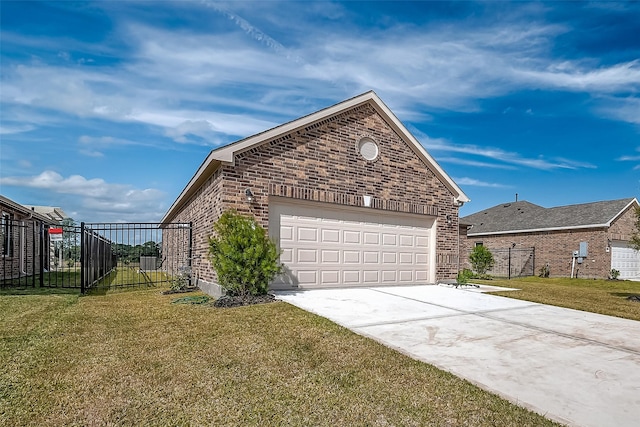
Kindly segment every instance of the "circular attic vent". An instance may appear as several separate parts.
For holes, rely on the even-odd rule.
[[[358,143],[358,150],[362,157],[369,161],[373,161],[378,157],[379,151],[378,145],[369,137],[366,137],[361,139]]]

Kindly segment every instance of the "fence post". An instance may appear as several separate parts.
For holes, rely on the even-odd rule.
[[[43,221],[41,220],[39,229],[40,237],[40,248],[39,261],[40,259],[39,266],[39,285],[41,288],[44,287],[44,268],[45,252],[45,248],[48,252],[48,248],[46,244],[47,239],[46,238],[45,230]]]
[[[193,222],[190,222],[189,225],[188,240],[189,238],[188,247],[188,260],[189,282],[188,286],[190,287],[193,285],[192,280],[193,280],[192,261],[192,254],[193,248],[192,244],[193,230]]]
[[[535,247],[532,247],[532,255],[533,259],[532,264],[532,275],[534,276],[536,275],[535,262]]]
[[[81,221],[80,251],[81,276],[81,293],[84,294],[86,289],[85,288],[86,278],[85,265],[86,261],[85,250],[85,223]]]
[[[508,250],[508,280],[512,279],[511,278],[511,247],[509,247]]]

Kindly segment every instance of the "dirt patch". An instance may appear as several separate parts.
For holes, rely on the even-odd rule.
[[[634,302],[640,302],[640,295],[631,295],[627,297],[627,300]]]
[[[216,300],[213,304],[215,307],[219,307],[223,308],[244,306],[258,304],[269,303],[277,301],[274,295],[270,294],[264,295],[257,295],[235,296],[223,296]]]

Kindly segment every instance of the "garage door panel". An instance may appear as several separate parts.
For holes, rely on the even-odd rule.
[[[363,252],[363,262],[366,264],[378,264],[379,262],[379,254],[376,250],[376,252],[365,251],[367,252]]]
[[[383,252],[382,257],[382,263],[385,264],[396,264],[397,256],[398,254],[395,252]]]
[[[397,245],[397,240],[398,236],[396,234],[392,234],[384,233],[382,236],[382,241],[383,246],[393,246]]]
[[[347,209],[342,213],[333,207],[282,204],[269,211],[277,213],[277,236],[281,252],[281,261],[285,264],[287,273],[280,281],[285,284],[307,287],[348,285],[405,284],[417,281],[427,283],[429,279],[429,259],[429,245],[433,220],[422,216],[413,216],[369,210],[355,211]]]
[[[416,247],[424,248],[428,248],[429,244],[429,238],[425,236],[416,236]]]
[[[356,284],[360,283],[360,271],[358,270],[344,270],[343,273],[343,280],[345,284]]]
[[[343,231],[343,242],[346,244],[360,244],[361,242],[361,233],[358,231]]]
[[[325,250],[322,250],[322,262],[323,264],[330,263],[336,263],[336,264],[340,262],[340,251],[336,249],[329,249]]]
[[[284,224],[281,228],[280,233],[280,237],[281,241],[285,241],[288,242],[293,241],[293,237],[294,227],[285,225]]]
[[[328,285],[336,285],[340,283],[340,271],[338,270],[323,270],[321,273],[321,280],[323,284]]]
[[[400,264],[413,264],[413,253],[401,252],[399,255],[399,260]]]
[[[415,260],[416,264],[420,264],[425,265],[428,263],[428,254],[424,253],[416,253],[415,256]]]
[[[378,245],[380,242],[380,235],[377,231],[376,233],[370,232],[364,232],[363,234],[363,238],[364,244],[371,245]]]
[[[426,271],[416,271],[416,276],[415,278],[416,282],[426,282],[428,279],[428,272]]]
[[[318,282],[317,271],[313,270],[298,270],[297,272],[297,276],[298,280],[301,285],[314,285]]]
[[[318,240],[318,232],[317,228],[302,227],[298,227],[298,234],[297,232],[298,241],[305,242],[303,241],[312,242],[317,242]]]
[[[323,243],[340,243],[340,230],[338,229],[325,229],[323,228],[321,232],[322,240]]]
[[[293,262],[293,249],[287,248],[286,249],[282,249],[281,252],[280,258],[281,262],[287,264]]]
[[[399,280],[404,283],[413,282],[413,271],[407,270],[402,270],[400,271],[399,272]]]
[[[403,247],[413,247],[414,245],[414,240],[413,236],[409,235],[405,235],[401,234],[399,237],[400,246]]]
[[[356,263],[360,263],[360,258],[361,252],[359,251],[354,251],[347,250],[343,251],[344,262],[345,264]]]
[[[298,249],[298,254],[297,261],[300,263],[317,263],[318,258],[317,255],[317,250],[313,249]]]
[[[389,283],[389,282],[393,283],[397,282],[397,271],[393,270],[385,270],[387,271],[382,271],[382,282],[385,283]]]
[[[379,271],[375,270],[365,270],[363,275],[363,279],[365,283],[380,283],[380,276]]]

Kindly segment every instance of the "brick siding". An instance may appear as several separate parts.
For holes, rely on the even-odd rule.
[[[606,251],[611,241],[618,240],[628,241],[635,229],[635,218],[634,207],[631,206],[617,218],[609,227],[551,231],[487,236],[466,236],[466,230],[461,227],[461,258],[463,267],[470,268],[469,255],[476,243],[481,243],[489,249],[505,249],[515,243],[517,247],[535,247],[535,273],[538,274],[540,269],[548,263],[550,267],[550,275],[557,277],[571,277],[572,254],[579,249],[579,244],[584,241],[588,242],[588,255],[581,264],[575,263],[574,275],[583,278],[607,278],[611,270],[611,250]]]
[[[268,229],[269,201],[274,196],[351,206],[362,206],[362,195],[372,195],[371,209],[413,213],[437,218],[436,279],[452,278],[456,276],[458,259],[457,234],[458,209],[453,202],[454,195],[370,105],[366,104],[279,137],[236,155],[234,165],[224,164],[198,190],[171,221],[194,223],[194,267],[202,279],[215,282],[215,275],[207,258],[207,240],[212,231],[212,225],[225,209],[233,208],[242,213],[254,215],[264,227]],[[378,143],[380,154],[374,161],[367,161],[357,152],[357,142],[364,137],[370,137]],[[255,196],[253,204],[246,203],[245,188],[250,188]],[[451,215],[452,225],[446,223],[447,215]]]

